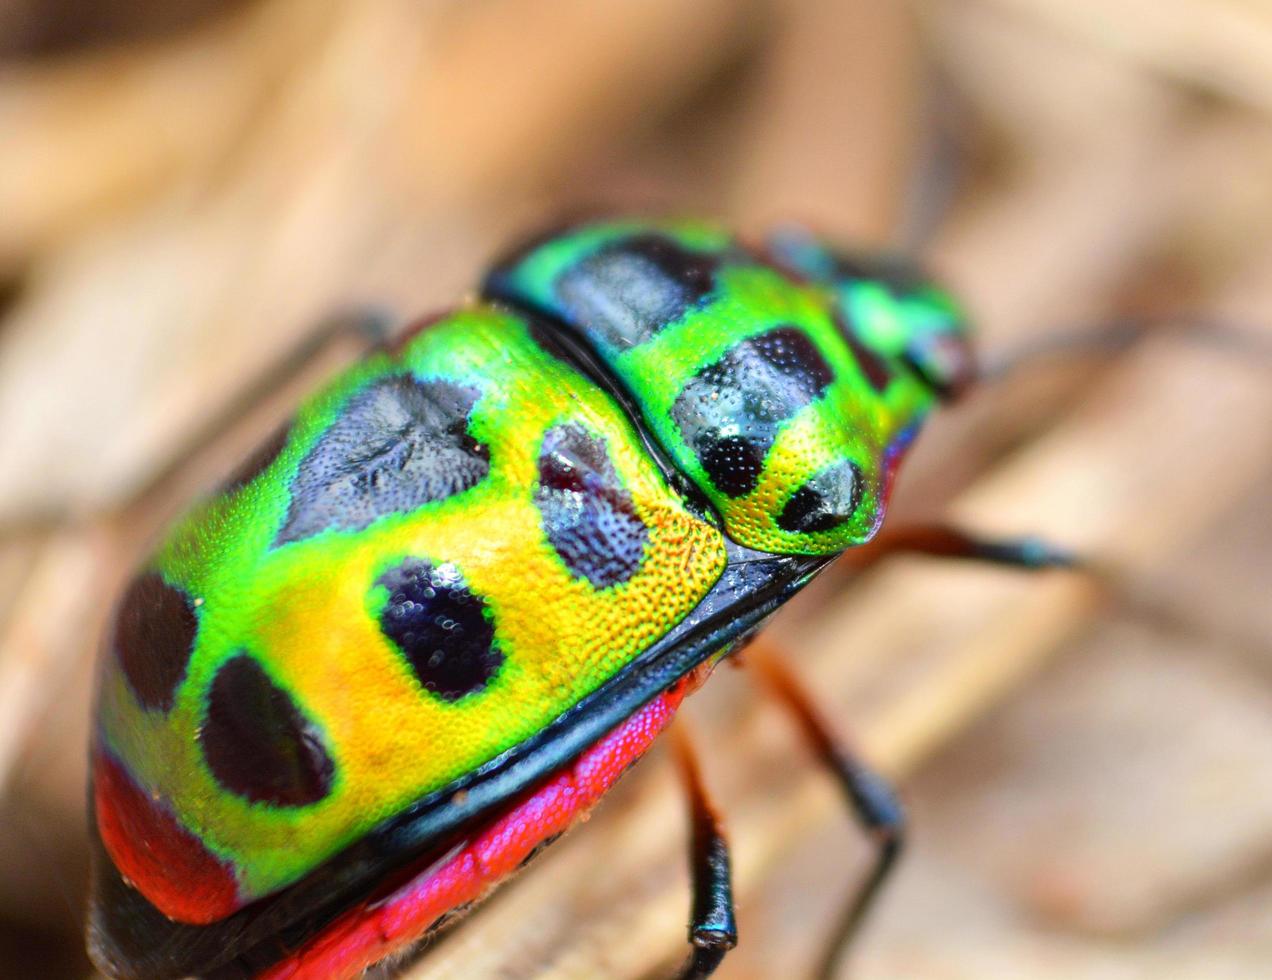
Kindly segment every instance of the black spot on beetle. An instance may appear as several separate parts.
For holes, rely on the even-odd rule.
[[[549,541],[573,575],[586,578],[595,588],[605,588],[627,581],[639,568],[649,531],[636,512],[630,492],[624,489],[602,440],[575,424],[564,424],[546,432],[538,460],[539,484],[535,497]]]
[[[715,289],[716,256],[688,250],[663,235],[651,234],[632,235],[604,247],[562,272],[553,287],[568,321],[621,351],[641,344],[678,319]]]
[[[252,802],[289,807],[304,806],[318,802],[330,792],[334,767],[316,727],[304,716],[288,693],[273,683],[261,666],[250,656],[238,653],[220,667],[210,687],[206,717],[198,735],[210,772],[225,789]]]
[[[766,457],[781,424],[824,393],[835,375],[822,354],[800,328],[782,325],[738,344],[687,382],[670,411],[686,443],[693,449],[716,490],[731,497],[741,496],[755,489]]]
[[[495,676],[505,659],[495,640],[495,631],[484,600],[469,590],[455,565],[447,564],[436,565],[421,559],[409,558],[382,574],[375,583],[388,591],[388,599],[379,615],[381,630],[402,653],[422,687],[449,703],[484,689]]]
[[[763,471],[764,461],[772,439],[734,436],[718,437],[707,435],[698,439],[695,447],[700,460],[712,483],[720,492],[730,497],[740,497],[754,490]]]
[[[862,475],[859,467],[853,461],[843,460],[823,470],[792,494],[777,519],[778,527],[790,532],[811,533],[830,530],[849,521],[860,505],[863,493]]]
[[[487,476],[490,451],[467,433],[469,415],[480,394],[478,390],[441,380],[422,381],[410,376],[392,376],[376,381],[354,396],[301,462],[291,486],[292,498],[285,523],[276,537],[276,546],[299,540],[329,529],[358,531],[386,514],[405,513],[471,488]]]
[[[134,579],[125,593],[116,615],[113,644],[125,677],[141,704],[148,709],[166,711],[171,709],[177,688],[184,678],[197,636],[198,624],[193,602],[185,592],[169,584],[156,572],[147,572]]]

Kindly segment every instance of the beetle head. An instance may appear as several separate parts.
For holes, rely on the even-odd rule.
[[[835,292],[845,326],[855,339],[882,356],[901,361],[944,399],[958,396],[974,378],[976,369],[969,337],[970,323],[960,303],[912,262],[900,256],[870,256],[840,251],[802,226],[784,226],[769,236],[765,246],[770,257],[780,265],[805,278],[830,287]]]

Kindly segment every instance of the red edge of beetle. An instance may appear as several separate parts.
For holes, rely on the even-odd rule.
[[[261,975],[268,980],[323,980],[352,976],[423,937],[445,913],[475,901],[518,869],[540,843],[564,831],[592,806],[650,746],[657,735],[670,723],[685,696],[701,684],[709,670],[709,661],[652,701],[593,745],[572,763],[525,796],[438,863],[431,864],[393,892],[353,907],[300,949]]]
[[[93,753],[94,806],[98,831],[108,854],[122,875],[165,915],[185,923],[205,925],[223,918],[241,906],[233,867],[214,856],[163,807],[144,792],[110,754],[99,746]]]

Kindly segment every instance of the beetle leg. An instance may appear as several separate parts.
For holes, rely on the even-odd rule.
[[[383,311],[367,307],[355,307],[329,315],[319,322],[240,394],[199,434],[196,446],[212,439],[228,430],[255,406],[296,378],[334,343],[340,340],[350,340],[359,348],[359,354],[384,343],[389,335],[391,318]]]
[[[199,428],[173,455],[170,461],[150,478],[134,500],[143,499],[164,485],[206,446],[223,436],[273,394],[294,380],[335,342],[342,339],[352,339],[362,352],[384,343],[389,333],[391,318],[383,312],[372,308],[353,308],[327,317],[252,382],[204,425]]]
[[[765,686],[790,712],[798,723],[805,738],[823,762],[837,778],[860,823],[875,847],[874,861],[869,872],[844,908],[816,974],[824,980],[833,976],[841,957],[895,866],[902,849],[905,833],[905,814],[898,798],[888,782],[855,755],[836,735],[800,682],[782,661],[761,639],[745,649],[743,663],[756,667]]]
[[[692,948],[690,956],[677,976],[678,980],[697,980],[712,974],[738,941],[731,882],[729,851],[721,820],[706,790],[697,757],[682,720],[673,728],[673,742],[680,771],[690,806],[691,830],[691,851],[690,855],[693,898],[689,938]]]
[[[336,340],[352,337],[362,351],[383,344],[389,336],[391,319],[386,313],[370,308],[353,308],[325,318],[295,346],[280,356],[276,362],[174,450],[166,463],[150,476],[123,505],[124,512],[146,509],[152,496],[163,491],[205,447],[223,436],[275,392],[296,378]],[[0,542],[7,542],[27,535],[52,532],[70,521],[72,516],[62,511],[51,511],[11,524],[0,523]]]
[[[867,544],[851,550],[833,569],[850,574],[863,570],[890,554],[905,552],[978,561],[1030,571],[1058,568],[1075,570],[1092,577],[1116,598],[1123,608],[1171,630],[1196,630],[1201,627],[1181,616],[1179,611],[1155,600],[1138,588],[1133,576],[1126,573],[1117,563],[1077,554],[1037,537],[1006,538],[1000,539],[983,536],[941,524],[905,526],[884,532]]]
[[[978,374],[979,383],[989,383],[1013,376],[1020,371],[1051,359],[1072,359],[1076,357],[1109,358],[1125,352],[1141,341],[1153,336],[1168,337],[1234,354],[1266,361],[1272,357],[1272,346],[1258,328],[1229,319],[1187,313],[1137,317],[1131,316],[1083,327],[1054,330],[1019,346],[998,352],[985,360]]]
[[[885,530],[873,541],[849,552],[851,567],[859,568],[898,552],[916,553],[940,557],[968,559],[1027,570],[1085,567],[1086,563],[1073,552],[1038,537],[998,538],[982,535],[940,523],[903,526],[894,530]]]

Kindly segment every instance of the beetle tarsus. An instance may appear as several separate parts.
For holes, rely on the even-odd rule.
[[[720,935],[710,936],[706,933],[694,934],[694,947],[687,962],[677,975],[676,980],[701,980],[712,975],[723,961],[725,956],[736,944],[736,936],[726,936]]]
[[[857,816],[869,828],[876,849],[874,862],[868,876],[858,887],[851,900],[845,907],[826,947],[821,961],[814,975],[820,980],[829,980],[836,976],[838,967],[865,917],[892,871],[902,851],[905,838],[905,821],[904,812],[890,789],[875,774],[868,773],[888,794],[888,802],[877,811],[869,811],[859,806]],[[851,795],[853,790],[845,786]]]

